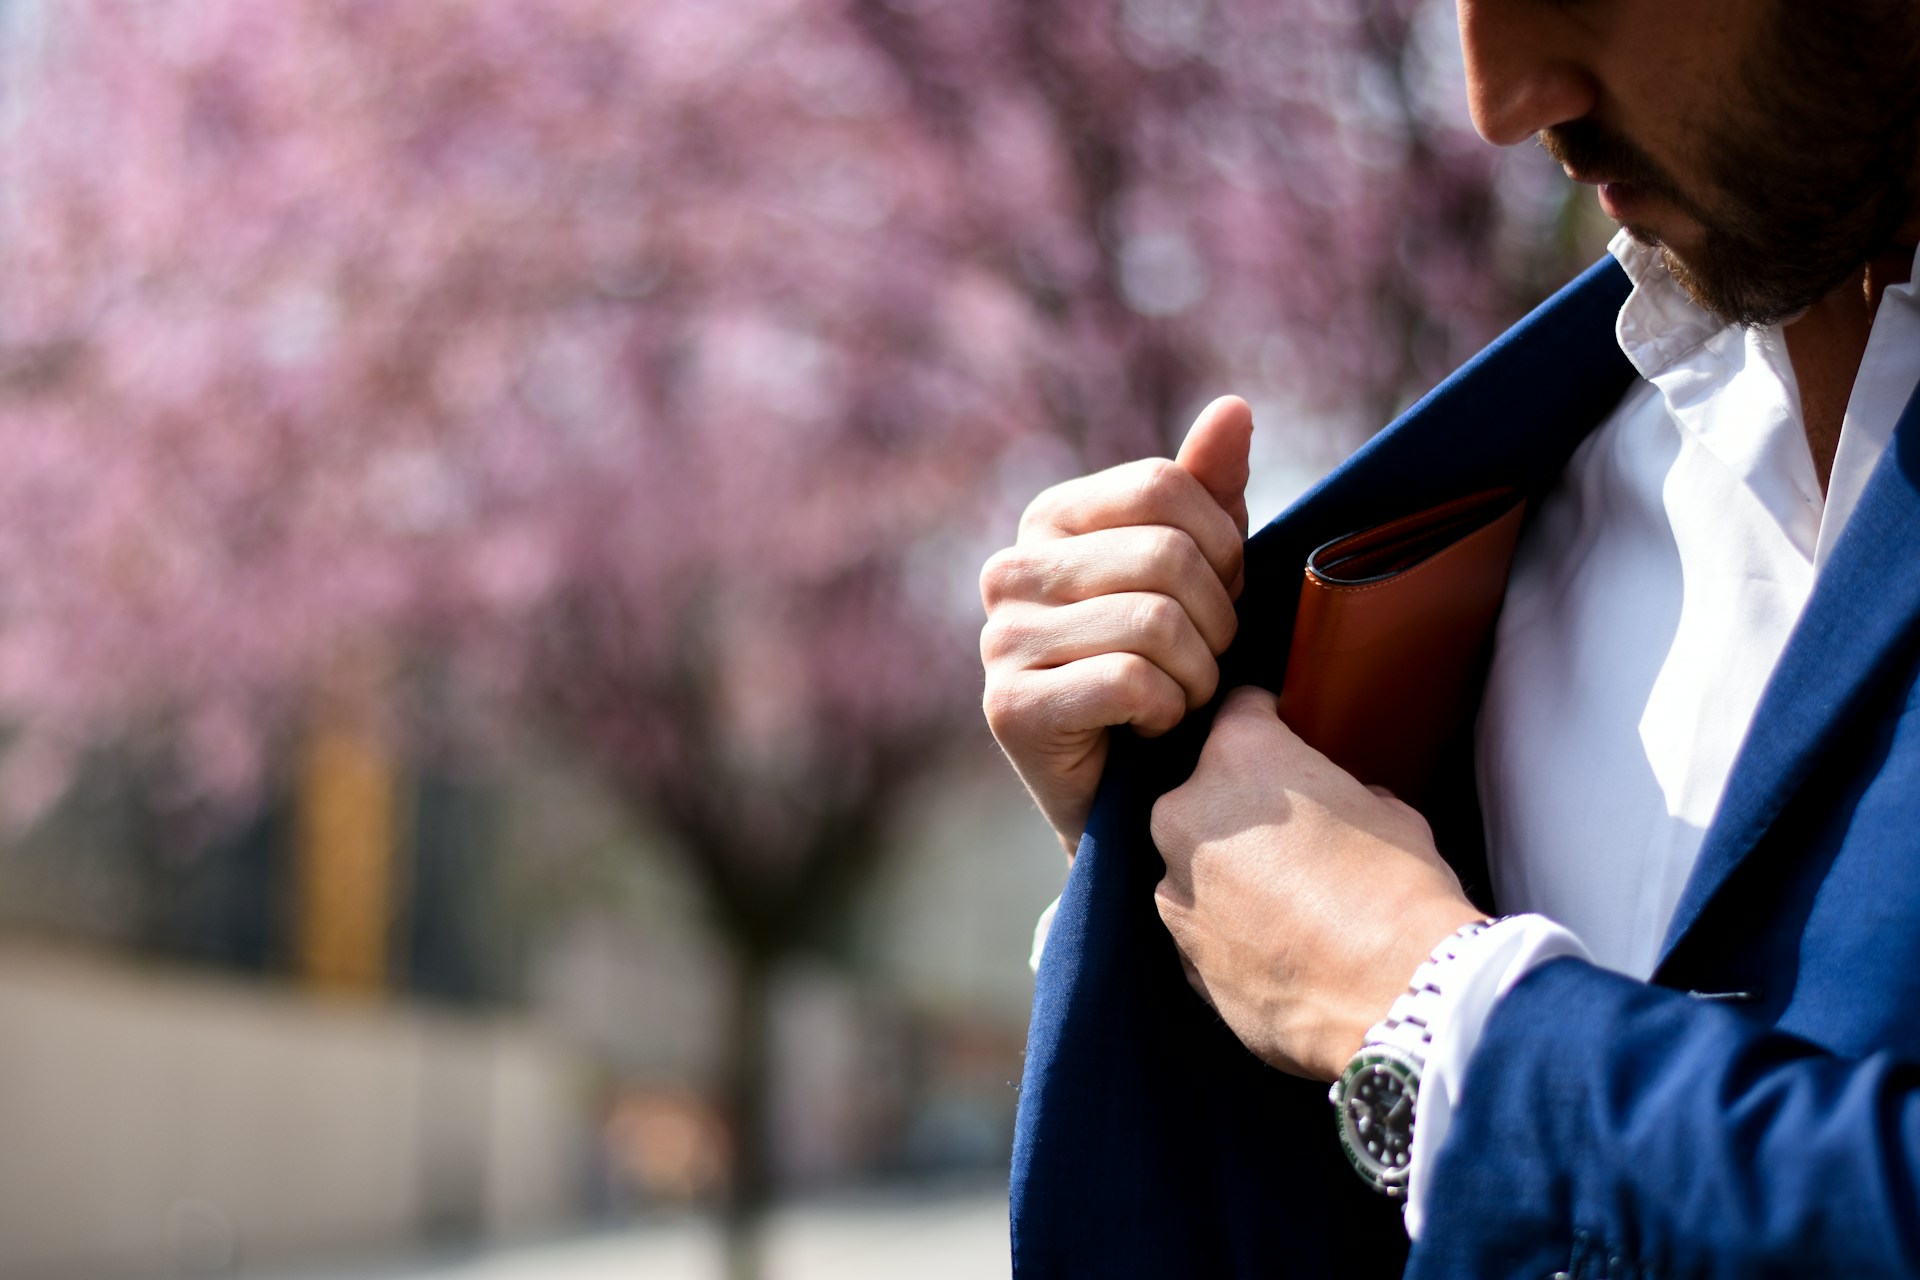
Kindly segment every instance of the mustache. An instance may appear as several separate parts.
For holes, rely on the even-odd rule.
[[[1547,128],[1539,133],[1540,144],[1557,163],[1584,178],[1629,184],[1688,208],[1690,203],[1664,169],[1636,144],[1593,120],[1578,119]]]

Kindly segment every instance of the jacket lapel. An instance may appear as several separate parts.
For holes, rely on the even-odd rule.
[[[1761,840],[1831,742],[1894,664],[1905,660],[1920,609],[1920,401],[1916,390],[1813,592],[1764,693],[1670,927],[1662,954],[1663,967],[1725,882]]]

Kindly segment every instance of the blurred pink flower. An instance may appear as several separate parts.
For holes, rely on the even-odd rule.
[[[44,38],[15,72],[0,224],[0,378],[10,450],[0,481],[0,710],[63,743],[165,725],[201,787],[232,799],[260,783],[275,747],[349,654],[468,679],[475,704],[540,718],[639,801],[713,789],[707,820],[725,826],[728,798],[764,782],[789,813],[833,810],[917,763],[975,714],[970,626],[923,577],[946,572],[1005,510],[1005,470],[1050,437],[1082,468],[1165,447],[1207,381],[1261,373],[1308,407],[1384,413],[1511,314],[1534,276],[1492,258],[1502,214],[1491,158],[1426,104],[1415,0],[734,0],[517,0],[478,7],[449,0],[198,0],[192,5],[79,0],[48,8]],[[776,863],[803,857],[805,822],[791,839],[737,841]]]

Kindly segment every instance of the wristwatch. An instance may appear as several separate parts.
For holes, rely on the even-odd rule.
[[[1460,944],[1490,927],[1495,921],[1482,919],[1462,927],[1442,941],[1416,971],[1406,992],[1396,999],[1386,1018],[1369,1030],[1364,1044],[1329,1090],[1329,1100],[1336,1109],[1340,1138],[1346,1156],[1364,1182],[1391,1198],[1402,1198],[1406,1192],[1420,1080],[1431,1041],[1430,1022],[1440,1003],[1444,965],[1457,957]]]

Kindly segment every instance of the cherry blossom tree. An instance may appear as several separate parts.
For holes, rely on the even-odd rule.
[[[1458,117],[1440,15],[1411,0],[510,0],[67,0],[12,37],[0,211],[0,401],[9,447],[0,475],[0,707],[18,729],[0,787],[18,808],[43,799],[96,741],[164,739],[194,794],[237,804],[258,793],[316,710],[374,691],[394,742],[420,749],[458,729],[525,723],[564,746],[674,839],[735,965],[726,1092],[739,1140],[732,1220],[748,1224],[765,1198],[766,984],[860,886],[905,791],[957,734],[978,735],[970,621],[954,606],[983,537],[1003,534],[1034,478],[1164,449],[1198,399],[1230,378],[1281,389],[1305,412],[1380,418],[1508,320],[1559,264],[1523,247],[1549,206],[1503,176]],[[751,1232],[742,1227],[732,1274],[753,1274]]]

